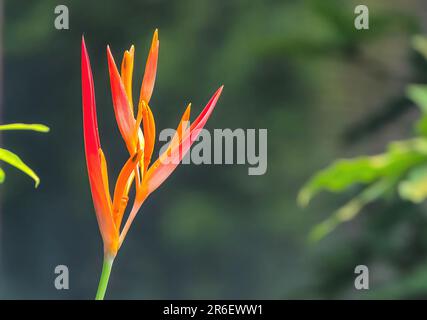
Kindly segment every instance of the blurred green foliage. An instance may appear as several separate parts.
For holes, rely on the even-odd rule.
[[[389,143],[388,150],[384,153],[372,156],[363,156],[351,159],[341,159],[334,162],[330,166],[316,174],[307,182],[298,195],[298,201],[301,206],[306,206],[314,195],[323,190],[334,192],[346,192],[350,186],[361,184],[365,186],[360,193],[339,209],[329,218],[315,227],[310,234],[310,238],[315,241],[319,240],[330,232],[340,223],[350,220],[355,217],[366,204],[388,195],[394,188],[401,198],[418,204],[427,198],[427,85],[410,85],[407,90],[407,96],[421,109],[421,117],[416,124],[416,133],[419,135],[412,139],[393,142]],[[417,35],[413,40],[413,45],[421,54],[425,56],[427,45],[427,39]]]

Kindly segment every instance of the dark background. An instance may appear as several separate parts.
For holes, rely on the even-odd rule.
[[[127,154],[115,123],[107,70],[106,45],[110,44],[117,61],[132,43],[136,46],[134,81],[134,93],[138,92],[153,31],[159,27],[160,49],[157,81],[151,104],[158,128],[175,128],[188,101],[193,102],[192,119],[197,115],[214,91],[223,83],[226,87],[206,128],[268,128],[268,170],[264,176],[248,176],[246,165],[181,166],[145,203],[120,251],[113,270],[107,298],[177,299],[342,298],[403,298],[427,296],[427,209],[401,201],[378,202],[364,210],[357,219],[343,225],[322,241],[309,245],[306,237],[313,226],[328,216],[347,196],[326,194],[317,197],[309,208],[302,210],[296,204],[297,191],[313,173],[338,157],[381,152],[387,141],[411,136],[412,123],[419,115],[418,110],[403,99],[406,85],[412,82],[427,82],[427,67],[410,47],[411,35],[425,31],[427,7],[423,0],[364,0],[370,11],[370,30],[358,31],[354,28],[354,8],[359,1],[327,0],[208,1],[204,0],[160,1],[6,1],[4,5],[3,38],[3,122],[32,122],[46,124],[52,128],[48,135],[25,132],[7,132],[2,134],[3,145],[21,156],[41,177],[41,185],[35,190],[31,180],[15,169],[4,165],[7,177],[0,189],[2,201],[0,298],[93,299],[96,290],[102,261],[102,245],[90,195],[83,150],[80,69],[80,40],[84,32],[94,75],[101,139],[110,169],[110,179],[115,178]],[[370,291],[354,290],[354,267],[361,263],[370,268]],[[54,288],[54,267],[60,264],[68,265],[70,272],[70,290],[59,291]],[[54,8],[60,4],[68,5],[70,15],[70,30],[56,30]]]

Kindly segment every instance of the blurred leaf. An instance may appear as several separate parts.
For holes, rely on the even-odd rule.
[[[336,161],[331,165],[318,173],[303,187],[298,196],[298,203],[302,206],[306,206],[314,195],[323,190],[334,192],[343,191],[353,184],[368,184],[382,177],[391,177],[398,176],[414,165],[427,160],[427,140],[421,139],[415,139],[391,143],[386,153],[373,156],[363,156],[352,159],[341,159]]]
[[[3,183],[5,179],[5,173],[1,167],[0,169],[0,183]]]
[[[330,166],[316,174],[303,188],[298,195],[298,203],[303,206],[306,206],[315,194],[322,190],[326,190],[334,192],[342,191],[354,183],[368,183],[379,177],[382,171],[387,164],[387,160],[385,155],[380,155],[369,157],[365,156],[352,159],[342,159],[336,161]]]
[[[416,132],[422,135],[423,135],[427,136],[427,114],[425,115],[423,115],[420,120],[417,121],[415,128],[416,128]]]
[[[300,192],[298,199],[299,205],[306,205],[315,194],[322,190],[334,191],[336,192],[343,191],[349,186],[357,183],[370,184],[362,192],[336,211],[327,219],[313,228],[309,236],[310,241],[318,241],[335,229],[341,223],[350,220],[356,216],[365,205],[381,197],[388,191],[392,189],[406,173],[410,171],[408,178],[399,188],[400,194],[413,201],[421,201],[427,194],[427,190],[421,190],[418,186],[427,180],[427,165],[425,170],[416,171],[410,170],[414,167],[427,162],[427,138],[415,138],[408,140],[392,142],[385,153],[369,157],[365,156],[352,159],[338,160],[329,167],[321,171],[312,178]]]
[[[14,123],[10,124],[0,125],[0,131],[13,130],[30,130],[40,132],[49,132],[50,128],[44,125],[40,124],[31,124],[17,123]]]
[[[371,185],[363,190],[362,192],[340,208],[327,219],[314,227],[310,233],[309,239],[312,243],[320,240],[336,228],[340,224],[354,218],[366,204],[375,200],[383,195],[394,186],[396,181],[395,179],[385,178]]]
[[[412,37],[412,45],[414,49],[420,53],[423,57],[427,59],[427,38],[421,35],[417,35]]]
[[[39,177],[36,175],[34,171],[30,168],[15,154],[10,151],[6,150],[7,149],[0,148],[0,160],[1,160],[15,167],[25,173],[32,178],[35,182],[35,187],[37,187],[40,181]]]
[[[407,89],[407,95],[420,109],[423,115],[422,115],[421,119],[417,121],[416,126],[416,131],[420,134],[427,135],[427,85],[410,85]]]
[[[414,84],[407,86],[407,96],[420,108],[423,113],[427,113],[427,85]]]
[[[409,173],[407,177],[404,181],[400,182],[398,187],[399,195],[404,199],[406,199],[416,203],[420,203],[427,198],[427,165],[423,165],[423,166],[412,169]]]

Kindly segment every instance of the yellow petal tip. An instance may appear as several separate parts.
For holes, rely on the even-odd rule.
[[[152,48],[153,48],[159,44],[158,35],[158,29],[156,28],[153,35],[152,44]]]

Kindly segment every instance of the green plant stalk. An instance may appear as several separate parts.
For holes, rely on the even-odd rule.
[[[102,270],[101,275],[95,300],[103,300],[105,295],[108,284],[109,279],[112,267],[114,261],[114,257],[109,256],[105,255],[104,258]]]

